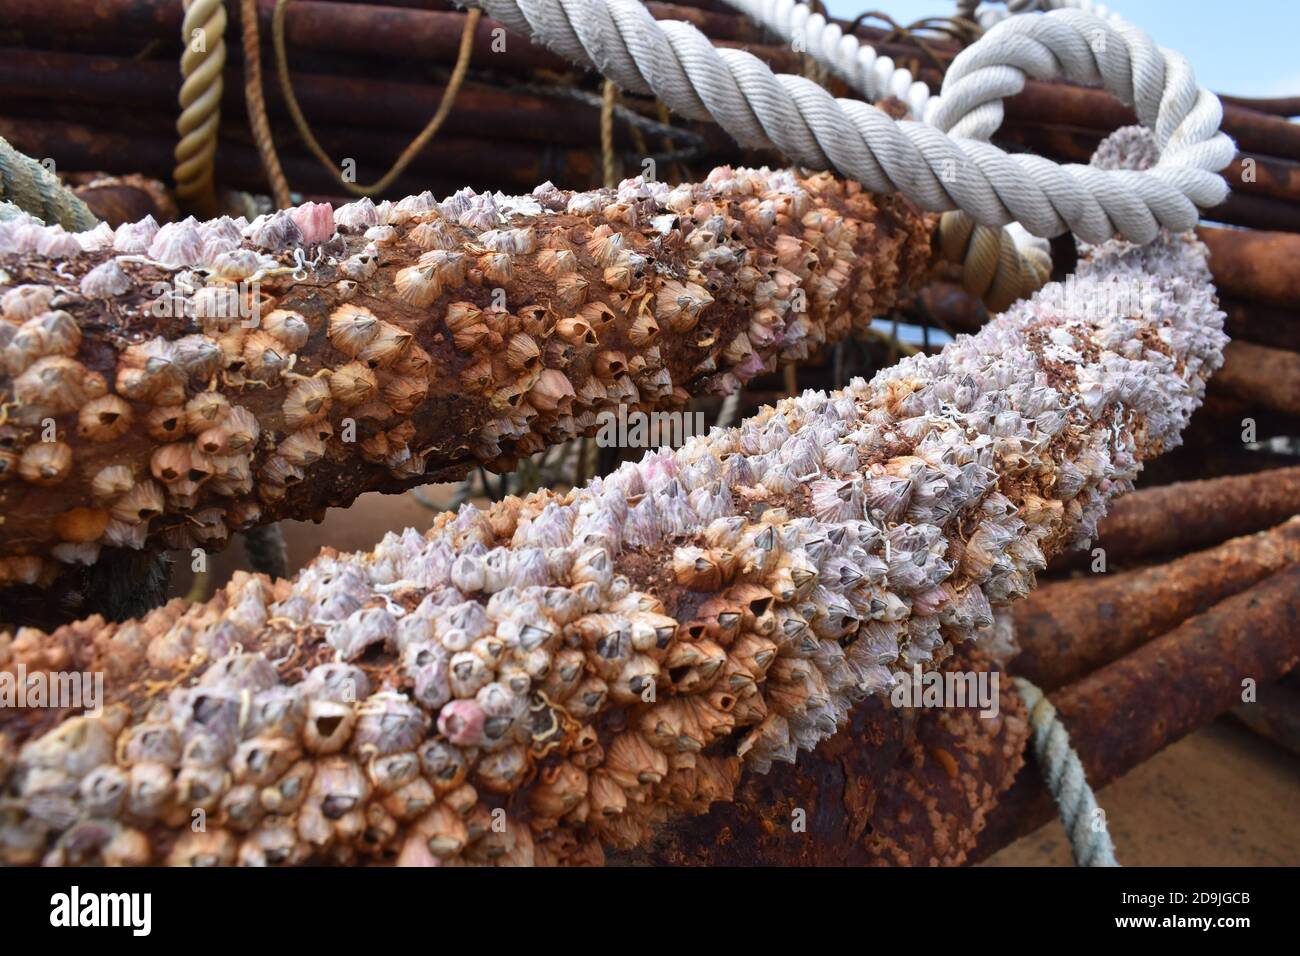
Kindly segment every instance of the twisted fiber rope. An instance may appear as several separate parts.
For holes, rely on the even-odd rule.
[[[618,162],[614,153],[613,136],[613,121],[617,95],[617,86],[608,79],[603,82],[599,130],[602,156],[603,185],[607,188],[615,188],[618,183]]]
[[[844,33],[840,26],[798,0],[725,0],[729,5],[789,42],[799,41],[800,48],[872,102],[891,96],[905,103],[915,118],[924,122],[926,107],[934,98],[927,83],[915,79],[910,70],[897,65],[891,57],[879,55],[873,47],[860,41],[855,35]]]
[[[291,191],[276,151],[266,110],[260,56],[260,42],[257,4],[256,0],[240,0],[243,53],[244,57],[245,99],[251,129],[270,188],[276,208],[286,208],[292,204]]]
[[[175,191],[182,202],[201,207],[214,205],[214,161],[218,137],[226,48],[224,37],[227,21],[223,0],[187,0],[182,26],[182,44],[181,71],[184,78],[178,99],[182,111],[176,125],[180,139],[174,153],[177,164],[174,171]],[[197,32],[203,39],[203,52],[196,52],[191,44]]]
[[[914,117],[924,122],[940,104],[925,82],[913,79],[911,71],[897,65],[891,57],[878,55],[876,50],[797,0],[726,0],[732,6],[800,48],[872,101],[891,96],[907,104]],[[939,245],[944,258],[962,265],[962,282],[967,291],[981,298],[991,312],[999,312],[1044,286],[1051,274],[1051,259],[1047,243],[1021,230],[996,229],[977,224],[964,212],[947,212],[940,218]]]
[[[349,194],[363,197],[381,194],[396,181],[438,132],[453,108],[457,95],[467,73],[473,49],[474,35],[481,17],[480,10],[471,10],[463,29],[456,62],[435,114],[405,149],[385,175],[373,184],[363,186],[344,180],[338,166],[319,143],[301,109],[293,89],[287,57],[284,23],[288,0],[277,0],[273,15],[272,36],[278,74],[285,101],[295,125],[305,144],[321,164]]]
[[[1095,3],[1090,0],[1007,0],[1005,10],[979,0],[957,0],[958,15],[977,23],[986,30],[1006,18],[1017,14],[1055,9],[1072,8],[1092,13],[1101,18],[1119,22],[1119,15],[1110,11],[1104,4]]]
[[[93,228],[99,221],[82,200],[69,190],[43,165],[13,148],[6,140],[0,137],[0,200],[21,211],[41,219],[47,225],[60,225],[69,231],[85,231]],[[11,210],[5,210],[0,219],[12,218]]]
[[[1089,867],[1119,867],[1105,821],[1078,756],[1070,744],[1069,735],[1053,705],[1038,687],[1024,678],[1016,677],[1015,682],[1027,708],[1032,729],[1034,750],[1044,781],[1056,803],[1077,865]]]
[[[1018,219],[1034,235],[1052,236],[1071,231],[1087,242],[1098,243],[1117,233],[1132,242],[1148,243],[1162,226],[1180,232],[1191,228],[1199,217],[1197,206],[1214,206],[1226,196],[1227,184],[1211,170],[1226,166],[1235,149],[1222,133],[1204,140],[1205,127],[1221,109],[1212,94],[1199,95],[1185,61],[1170,53],[1170,67],[1150,42],[1084,14],[1063,10],[1032,20],[1054,24],[1027,38],[1013,31],[988,45],[1006,44],[1006,57],[1037,72],[1043,58],[1062,57],[1075,75],[1092,50],[1079,30],[1102,31],[1107,38],[1094,71],[1139,99],[1139,117],[1152,116],[1160,105],[1157,138],[1166,149],[1160,165],[1146,172],[1104,171],[1076,165],[1060,166],[1042,157],[1007,154],[988,144],[950,138],[934,127],[894,120],[860,100],[839,100],[801,76],[775,75],[758,59],[740,50],[717,49],[691,24],[655,21],[637,0],[470,0],[510,28],[534,37],[577,64],[596,67],[626,90],[662,98],[677,114],[693,119],[714,119],[744,146],[775,147],[797,163],[816,168],[834,168],[876,192],[900,191],[926,210],[964,209],[983,225],[999,226]],[[1158,85],[1151,80],[1168,76],[1170,93],[1160,100]],[[981,99],[978,88],[964,94],[963,102]],[[1016,66],[1000,70],[1019,75]]]

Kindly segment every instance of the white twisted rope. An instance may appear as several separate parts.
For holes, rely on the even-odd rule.
[[[1057,9],[1072,8],[1091,13],[1103,19],[1120,22],[1119,15],[1109,10],[1104,4],[1094,3],[1090,0],[1007,0],[1006,9],[978,0],[957,0],[958,14],[975,22],[984,29],[988,29],[1007,18],[1019,14]]]
[[[797,47],[873,102],[891,95],[907,105],[914,119],[929,123],[940,102],[924,81],[914,80],[911,72],[861,41],[798,0],[726,0],[733,7]],[[940,227],[940,245],[944,257],[963,265],[963,282],[969,292],[982,298],[993,312],[1000,312],[1009,304],[1041,287],[1051,275],[1050,246],[1046,240],[1032,235],[1016,222],[1006,225],[1004,235],[993,229],[974,225],[963,212],[946,213]]]
[[[845,34],[840,27],[798,0],[725,0],[729,5],[789,42],[797,43],[799,51],[806,53],[872,102],[891,96],[905,103],[916,120],[924,121],[928,104],[935,99],[928,85],[914,78],[910,70],[897,65],[891,57],[883,55],[851,34]]]
[[[1026,705],[1032,730],[1035,755],[1046,786],[1056,803],[1076,861],[1078,866],[1119,866],[1104,816],[1088,783],[1081,761],[1071,745],[1068,732],[1061,722],[1054,706],[1037,686],[1018,676],[1014,681]]]
[[[1025,154],[1009,155],[986,143],[953,139],[931,126],[893,119],[859,100],[836,100],[818,85],[799,76],[774,75],[760,60],[740,50],[717,49],[692,25],[670,21],[657,22],[637,0],[469,0],[513,30],[534,37],[573,62],[594,67],[628,91],[657,96],[682,117],[716,121],[744,146],[774,146],[795,162],[814,168],[833,168],[876,192],[900,191],[926,210],[964,209],[983,225],[999,226],[1018,219],[1034,235],[1053,237],[1069,230],[1086,242],[1101,242],[1117,233],[1135,243],[1149,243],[1161,226],[1176,231],[1190,230],[1200,216],[1196,206],[1214,206],[1226,196],[1227,184],[1212,171],[1226,166],[1235,149],[1223,133],[1202,142],[1201,99],[1166,95],[1156,136],[1165,148],[1160,165],[1146,172],[1104,171],[1077,165],[1060,166],[1046,159]],[[1141,65],[1129,87],[1140,95],[1139,116],[1146,114],[1150,57],[1128,48],[1135,39],[1090,17],[1091,28],[1108,31],[1093,71],[1124,89],[1119,73]],[[1006,57],[1035,76],[1041,64],[1040,48],[1055,56],[1054,43],[1064,43],[1071,66],[1091,47],[1066,17],[1087,15],[1062,10],[1039,19],[1061,18],[1065,28],[1026,38],[1012,32]],[[1171,89],[1181,91],[1191,71],[1165,70],[1157,53],[1160,77],[1170,73]],[[1184,130],[1183,121],[1195,106],[1197,122]],[[1007,77],[999,73],[994,91],[1008,87]],[[981,78],[972,100],[991,80]]]

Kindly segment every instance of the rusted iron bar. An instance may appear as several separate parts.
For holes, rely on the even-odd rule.
[[[1220,297],[1220,304],[1226,315],[1225,329],[1232,339],[1248,341],[1293,351],[1300,351],[1300,310],[1261,305],[1234,298]]]
[[[1300,115],[1300,97],[1258,98],[1239,97],[1230,95],[1219,94],[1221,100],[1225,103],[1256,111],[1281,117],[1294,117]]]
[[[1220,292],[1229,296],[1288,309],[1295,308],[1300,301],[1300,271],[1294,267],[1300,260],[1300,237],[1286,233],[1232,230],[1206,226],[1198,229],[1198,234],[1210,250],[1210,265]]]
[[[654,17],[661,20],[683,20],[691,23],[711,38],[749,42],[763,42],[765,30],[747,17],[724,5],[714,8],[709,8],[688,4],[663,3],[649,0],[644,4]],[[357,6],[383,6],[425,11],[454,12],[461,10],[452,0],[321,0],[330,3],[347,3]]]
[[[1239,153],[1233,163],[1222,172],[1224,176],[1235,193],[1270,197],[1294,203],[1300,200],[1300,162],[1244,153]]]
[[[157,222],[171,221],[179,217],[177,207],[167,188],[161,181],[137,175],[115,176],[101,176],[97,174],[64,177],[99,220],[115,227],[127,222],[135,222],[152,215]]]
[[[594,161],[590,149],[539,149],[532,143],[447,136],[437,138],[390,191],[396,196],[445,187],[445,195],[464,185],[492,189],[527,188],[529,184],[550,180],[564,186],[586,187],[591,182]],[[53,158],[61,169],[127,173],[133,171],[160,178],[170,178],[169,167],[174,166],[174,136],[116,132],[63,121],[0,117],[0,134],[28,155]],[[228,137],[217,153],[217,171],[222,185],[251,189],[264,189],[265,176],[254,148]],[[307,193],[338,192],[337,180],[299,151],[281,157],[288,177],[294,188]],[[387,155],[366,148],[379,162]],[[390,147],[402,137],[388,137]]]
[[[1091,574],[1065,581],[1046,583],[1014,608],[1016,635],[1021,650],[1009,668],[1049,691],[1079,679],[1234,594],[1239,593],[1290,564],[1300,563],[1300,518],[1295,518],[1271,530],[1235,539],[1165,564],[1121,573]]]
[[[1300,689],[1291,678],[1295,676],[1294,670],[1289,676],[1258,688],[1258,699],[1251,703],[1244,703],[1233,709],[1232,716],[1256,733],[1300,756]]]
[[[917,722],[917,732],[882,784],[866,845],[870,863],[879,866],[959,866],[966,862],[1003,794],[1013,785],[1024,766],[1029,730],[1023,703],[1005,672],[999,674],[1000,705],[997,717],[980,715],[978,707],[925,710]],[[982,668],[964,663],[964,674],[977,674]]]
[[[174,63],[59,52],[0,49],[0,96],[10,102],[19,99],[42,104],[40,114],[48,116],[46,103],[86,103],[80,121],[93,124],[102,106],[163,113],[174,106],[181,79]],[[443,128],[446,134],[584,144],[598,143],[598,111],[580,110],[556,100],[472,82],[463,86]],[[294,75],[294,89],[307,116],[336,125],[371,126],[394,130],[422,129],[443,95],[443,86],[312,73]],[[234,65],[226,69],[223,109],[240,118],[244,112],[240,67]],[[267,105],[273,116],[287,116],[278,84],[266,84]]]
[[[173,109],[181,81],[174,64],[119,57],[3,48],[0,52],[0,99],[36,104],[30,112],[36,117],[59,118],[94,123],[102,107],[129,108],[132,115],[157,110],[164,114]],[[460,90],[443,129],[445,134],[590,146],[599,142],[599,113],[595,108],[575,109],[572,100],[469,81]],[[385,130],[420,130],[443,97],[441,85],[303,71],[294,75],[295,93],[306,114],[334,126],[375,127]],[[238,118],[245,112],[239,66],[230,66],[225,77],[223,110]],[[731,140],[713,124],[692,124],[691,135],[705,140],[711,150],[737,152]],[[268,84],[265,93],[271,117],[287,117],[279,84]],[[70,110],[54,116],[50,110],[74,103],[88,104],[96,110]],[[625,123],[615,122],[616,143],[630,142]]]
[[[441,11],[327,2],[323,0],[294,0],[285,14],[285,36],[289,49],[354,53],[410,58],[435,63],[455,63],[465,12],[451,10]],[[96,33],[129,35],[174,41],[179,35],[183,8],[166,0],[66,0],[54,6],[43,0],[6,0],[5,21],[9,29],[64,33],[73,25],[93,25]],[[485,16],[475,31],[473,61],[474,68],[513,71],[541,69],[570,73],[567,62],[528,40],[507,31],[504,51],[497,39],[501,24]],[[797,72],[802,62],[798,54],[784,46],[759,44],[719,38],[721,46],[742,46],[780,72]],[[270,37],[274,0],[258,0],[263,36]],[[237,28],[238,16],[232,10],[231,25]]]
[[[1269,409],[1293,416],[1300,416],[1300,354],[1248,342],[1234,341],[1225,349],[1223,366],[1212,380],[1211,389],[1219,391],[1245,402],[1248,410]]]
[[[884,781],[908,745],[919,716],[915,709],[896,709],[884,698],[873,698],[856,705],[845,729],[794,764],[777,764],[766,774],[744,773],[730,802],[716,803],[703,815],[671,822],[658,831],[651,845],[611,855],[607,862],[616,865],[734,866],[753,865],[864,865],[870,861],[865,844]]]
[[[1104,90],[1030,80],[1022,92],[1007,100],[1005,109],[1008,123],[1069,126],[1107,133],[1116,128],[1137,122],[1134,112]],[[1244,152],[1300,162],[1300,127],[1276,116],[1225,101],[1223,127]]]
[[[999,674],[999,715],[995,718],[979,718],[975,709],[928,710],[896,707],[877,697],[855,706],[849,727],[791,766],[776,766],[767,775],[744,774],[731,803],[715,803],[706,815],[676,821],[660,830],[650,846],[611,856],[611,864],[710,866],[779,865],[836,866],[919,864],[959,865],[973,845],[986,815],[1019,771],[1028,730],[1021,701],[1005,674]],[[964,647],[944,664],[943,670],[990,674],[995,669],[981,652]]]
[[[1239,192],[1230,192],[1224,202],[1204,212],[1202,219],[1207,222],[1289,234],[1300,233],[1300,203],[1285,201],[1254,194]]]
[[[196,529],[210,551],[222,547],[231,531],[283,518],[313,516],[372,490],[396,490],[460,475],[478,463],[501,470],[548,445],[596,431],[599,411],[679,409],[693,393],[731,390],[779,358],[794,358],[891,306],[896,294],[929,267],[932,218],[896,197],[875,197],[826,175],[797,180],[784,173],[745,173],[740,181],[723,169],[716,181],[745,183],[746,193],[701,183],[678,188],[670,221],[651,222],[652,199],[608,191],[588,194],[542,193],[549,205],[503,218],[491,197],[458,197],[442,205],[416,195],[387,223],[369,200],[340,209],[306,207],[296,215],[319,217],[311,240],[287,213],[245,234],[237,224],[179,225],[142,240],[145,261],[118,263],[112,249],[74,255],[5,257],[6,285],[35,285],[43,314],[60,293],[58,355],[20,331],[19,293],[5,299],[8,367],[0,382],[6,408],[0,549],[11,555],[9,582],[31,584],[33,566],[62,544],[112,537],[111,522],[130,522],[131,547],[193,547]],[[33,467],[44,454],[36,431],[48,416],[58,422],[58,451],[76,464],[45,480]],[[138,503],[104,508],[103,469],[118,469]],[[387,344],[385,354],[358,359],[343,321],[363,323],[357,334]],[[801,215],[767,219],[755,194],[799,204]],[[177,272],[224,269],[200,289],[173,290]],[[328,243],[313,266],[294,262],[290,249]],[[212,415],[206,420],[186,412],[196,391]],[[113,278],[107,290],[82,280],[95,268]],[[100,525],[93,535],[67,525],[79,516]],[[834,244],[804,220],[835,225]],[[797,292],[807,311],[778,311]],[[770,288],[753,262],[786,284]],[[198,348],[197,368],[180,358]],[[260,329],[276,317],[290,328]],[[708,260],[694,246],[708,240]]]
[[[1108,561],[1177,553],[1221,542],[1233,537],[1270,528],[1300,512],[1300,466],[1245,475],[1185,482],[1139,490],[1115,502],[1108,516],[1102,521],[1095,546],[1105,549]],[[1075,552],[1053,566],[1083,563],[1091,559],[1086,552]]]
[[[1248,679],[1262,685],[1283,675],[1300,661],[1300,565],[1291,565],[1244,592],[1234,595],[1126,656],[1051,695],[1094,788],[1100,788],[1242,701],[1243,683]],[[1057,812],[1032,759],[992,812],[972,858],[977,861],[1050,820]]]

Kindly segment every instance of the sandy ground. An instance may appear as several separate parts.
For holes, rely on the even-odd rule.
[[[1121,863],[1132,866],[1237,865],[1300,865],[1300,759],[1226,718],[1181,741],[1101,791],[1099,799],[1107,814]],[[284,522],[292,569],[298,569],[326,545],[342,551],[369,550],[389,529],[428,528],[435,514],[412,493],[395,496],[368,494],[348,509],[331,509],[322,523]],[[1058,822],[1052,822],[985,861],[988,866],[1071,866],[1068,843]],[[232,570],[247,566],[242,546],[237,542],[210,560],[211,582],[224,583]],[[187,594],[193,581],[188,567],[178,565],[173,576],[172,594]],[[438,484],[419,491],[426,500],[447,501],[455,486]]]
[[[1226,717],[1173,745],[1099,792],[1098,801],[1105,811],[1119,862],[1128,866],[1300,866],[1300,759]],[[1059,822],[1054,821],[990,857],[985,866],[1072,866],[1069,843]]]

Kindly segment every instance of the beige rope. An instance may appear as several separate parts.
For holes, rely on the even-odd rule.
[[[290,189],[278,157],[269,125],[265,104],[260,57],[260,42],[257,4],[256,0],[240,0],[243,52],[244,56],[245,100],[251,129],[268,181],[276,208],[286,208],[292,204]]]
[[[600,135],[602,152],[603,184],[608,188],[617,187],[619,179],[616,158],[613,145],[613,119],[617,96],[617,89],[611,80],[606,79],[603,84],[600,120]]]
[[[939,250],[943,259],[962,265],[962,282],[965,289],[982,300],[991,313],[1002,312],[1017,300],[1031,295],[1049,281],[1051,270],[1050,257],[1035,248],[1018,249],[1009,232],[1004,228],[992,228],[977,224],[965,212],[946,212],[939,221]]]
[[[223,0],[185,0],[185,12],[182,25],[182,42],[184,46],[180,64],[183,81],[179,96],[181,114],[176,124],[180,140],[175,149],[175,191],[182,204],[206,216],[215,215],[214,161],[218,138],[226,47],[224,37],[227,19]]]
[[[284,97],[292,118],[306,146],[346,191],[356,196],[373,196],[383,192],[396,181],[436,134],[453,108],[456,97],[468,70],[473,48],[474,35],[482,14],[481,9],[473,8],[468,11],[454,68],[437,110],[427,125],[406,148],[386,174],[373,184],[364,186],[343,179],[340,168],[330,157],[317,140],[301,109],[293,89],[288,65],[284,29],[285,13],[289,0],[277,0],[274,11],[272,36],[278,74]]]

